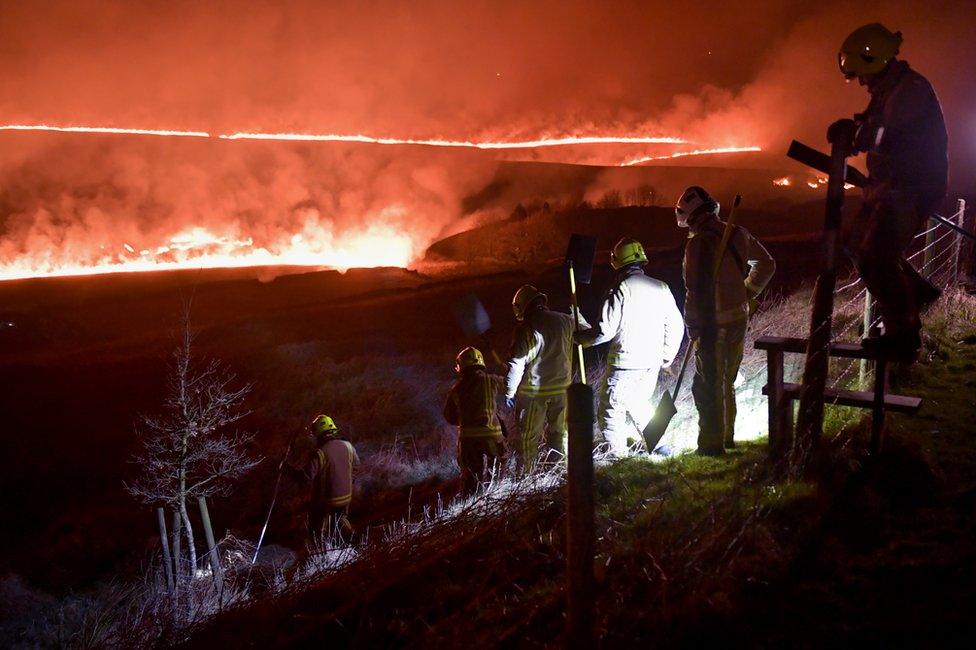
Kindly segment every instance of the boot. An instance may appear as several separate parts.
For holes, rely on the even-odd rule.
[[[921,344],[920,332],[916,331],[903,334],[890,334],[886,333],[879,337],[864,338],[861,343],[865,350],[890,361],[911,363],[917,360]]]

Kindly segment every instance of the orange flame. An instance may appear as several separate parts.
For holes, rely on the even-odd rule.
[[[74,133],[145,135],[208,138],[217,138],[227,140],[249,140],[300,141],[397,145],[417,145],[456,148],[471,148],[485,150],[502,150],[602,144],[685,144],[684,139],[668,136],[569,136],[516,141],[469,141],[438,139],[423,139],[380,137],[361,134],[323,134],[240,132],[215,136],[207,132],[197,131],[168,130],[87,126],[66,126],[9,124],[0,126],[0,131],[41,131]]]
[[[757,146],[748,146],[746,147],[731,147],[704,149],[676,152],[671,154],[654,156],[644,156],[623,162],[618,166],[632,166],[651,161],[674,159],[683,157],[713,154],[740,153],[747,152],[758,152],[762,149]]]
[[[410,235],[390,225],[394,221],[383,216],[402,216],[405,208],[392,206],[376,216],[373,224],[358,230],[334,233],[330,225],[310,218],[300,232],[288,234],[276,241],[256,243],[248,234],[232,231],[220,232],[197,226],[170,233],[157,242],[118,241],[92,245],[92,252],[78,257],[78,251],[50,249],[25,251],[0,261],[0,280],[40,277],[194,268],[244,267],[272,265],[344,269],[356,267],[396,266],[406,268],[424,242],[414,240]],[[362,134],[236,133],[214,135],[204,131],[195,131],[89,126],[66,126],[9,124],[0,126],[0,131],[45,131],[66,133],[185,137],[231,140],[258,140],[336,142],[388,145],[411,145],[488,150],[512,150],[581,145],[622,145],[687,144],[679,137],[608,135],[545,137],[529,140],[462,140],[377,137]],[[700,155],[760,151],[758,146],[689,150],[658,156],[644,156],[621,164],[634,165],[649,161]]]
[[[184,269],[224,268],[262,266],[304,266],[316,268],[346,269],[387,266],[406,267],[414,257],[415,244],[409,236],[389,226],[372,225],[361,231],[343,233],[337,236],[317,223],[308,223],[302,232],[268,246],[256,247],[252,239],[228,234],[218,234],[201,227],[195,227],[173,234],[164,243],[137,251],[128,241],[118,245],[102,245],[99,257],[78,261],[58,259],[49,252],[26,255],[8,262],[0,263],[0,281],[28,278]]]
[[[774,179],[772,182],[774,186],[783,187],[788,187],[792,185],[792,181],[791,181],[790,177],[781,177],[783,178]]]
[[[252,133],[240,132],[232,134],[222,134],[219,138],[229,140],[257,140],[302,141],[358,143],[393,145],[418,145],[455,148],[470,148],[486,150],[501,150],[601,144],[684,144],[685,140],[675,137],[590,136],[576,136],[517,141],[463,141],[436,139],[407,139],[376,137],[364,135],[276,133]]]
[[[208,138],[212,137],[210,133],[199,131],[166,130],[130,128],[76,126],[26,125],[25,125],[11,124],[13,125],[0,125],[0,131],[42,131],[72,133],[88,133],[111,134],[141,135]]]

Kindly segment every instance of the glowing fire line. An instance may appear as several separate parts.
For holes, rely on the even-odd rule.
[[[211,138],[211,134],[206,132],[194,131],[166,130],[130,128],[75,126],[27,125],[14,125],[0,125],[0,131],[41,131],[75,133],[87,133],[141,135],[184,137]]]
[[[600,144],[684,144],[684,140],[673,137],[589,136],[578,136],[520,141],[487,141],[483,142],[430,139],[412,139],[382,138],[363,135],[273,133],[241,133],[220,135],[219,138],[229,140],[271,140],[363,143],[390,145],[418,145],[455,148],[472,148],[486,150],[500,150]]]
[[[713,154],[756,152],[762,151],[759,146],[749,146],[747,147],[732,147],[705,149],[675,152],[671,154],[655,156],[644,156],[624,162],[619,166],[632,166],[651,161],[674,159],[683,157]]]
[[[211,138],[234,140],[309,141],[316,142],[356,143],[390,145],[420,145],[424,146],[489,150],[523,149],[581,145],[616,144],[685,144],[685,140],[676,137],[594,136],[574,136],[518,141],[469,141],[438,139],[425,139],[378,137],[361,134],[318,134],[243,132],[215,135],[201,131],[190,131],[88,126],[64,126],[11,124],[0,126],[0,131],[42,131],[72,133],[116,134]]]

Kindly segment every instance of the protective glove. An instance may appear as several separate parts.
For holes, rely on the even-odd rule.
[[[853,144],[854,136],[857,126],[854,120],[849,118],[844,118],[834,122],[828,127],[827,134],[827,141],[831,144],[837,143],[846,145],[848,149],[853,149]]]

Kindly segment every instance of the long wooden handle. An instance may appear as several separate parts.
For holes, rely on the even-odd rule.
[[[717,253],[712,276],[713,280],[717,285],[717,276],[729,242],[733,231],[734,223],[736,212],[742,198],[740,194],[736,194],[730,209],[725,226],[719,248]]]
[[[575,332],[578,333],[580,323],[579,310],[577,298],[575,275],[573,261],[569,261],[569,276],[572,304],[575,322]],[[583,349],[581,345],[577,344],[576,347],[580,373],[580,379],[581,383],[586,384],[586,374],[584,360]]]
[[[252,565],[256,563],[270,520],[275,505],[279,490],[284,467],[292,449],[295,441],[300,433],[297,429],[289,441],[289,443],[278,467],[277,474],[272,494],[272,498],[258,539],[252,559]]]

